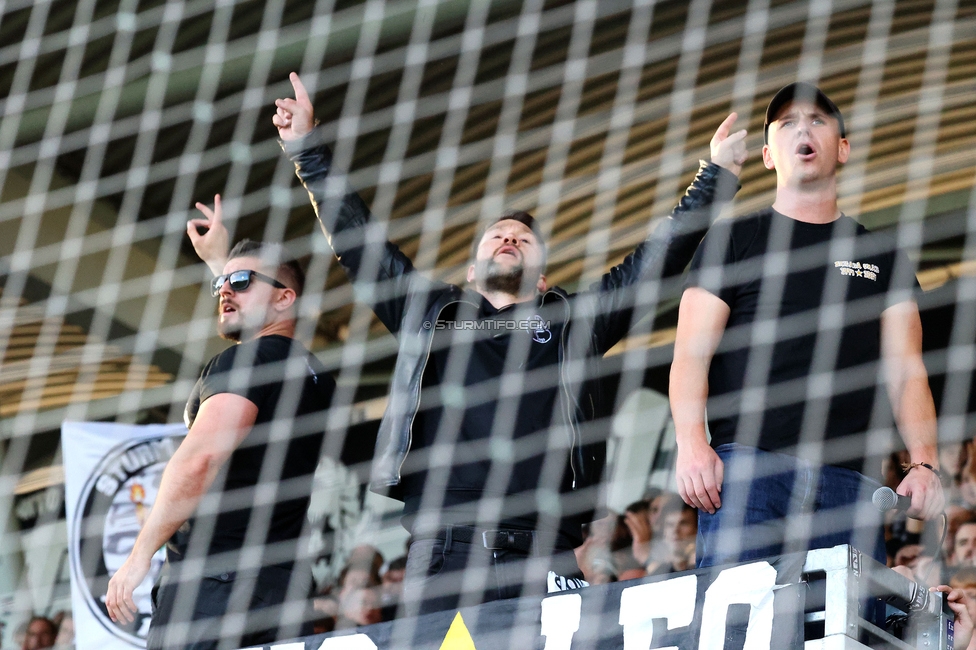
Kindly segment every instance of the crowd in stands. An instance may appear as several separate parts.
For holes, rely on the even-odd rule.
[[[889,513],[885,528],[889,566],[923,585],[946,592],[956,616],[956,648],[966,649],[959,641],[970,637],[976,615],[976,444],[945,445],[941,452],[941,466],[945,475],[947,500],[946,532],[943,536],[943,521],[921,523],[895,511]],[[575,552],[586,581],[594,585],[694,569],[698,511],[685,504],[676,493],[651,489],[639,500],[629,505],[622,514],[614,513],[587,526],[584,543]],[[336,583],[319,590],[313,600],[316,633],[356,627],[391,620],[396,616],[406,562],[405,554],[387,562],[373,546],[354,547]],[[17,630],[15,647],[31,650],[53,647],[72,648],[73,627],[69,616],[55,620],[35,615]],[[903,476],[902,464],[908,460],[901,454],[893,454],[884,466],[885,483],[895,489]],[[976,650],[976,638],[972,638],[967,650]]]
[[[376,548],[366,545],[359,545],[352,550],[335,584],[320,589],[312,604],[315,615],[314,632],[320,633],[372,624],[391,620],[396,616],[406,564],[406,554],[387,562]]]
[[[947,529],[943,538],[943,521],[919,522],[895,511],[889,512],[885,528],[889,566],[923,585],[946,592],[956,616],[956,648],[967,648],[958,641],[968,638],[976,616],[976,444],[945,445],[941,452],[941,466],[945,474],[947,501]],[[575,552],[586,581],[594,585],[694,569],[698,511],[686,505],[676,493],[650,489],[641,499],[629,505],[622,514],[612,514],[591,524],[585,532],[585,542]],[[395,616],[405,565],[405,555],[387,563],[374,547],[360,546],[353,551],[336,585],[323,590],[314,600],[314,609],[320,616],[315,628],[320,632],[391,620]],[[884,465],[885,483],[894,489],[905,475],[901,465],[908,461],[906,454],[893,454]],[[968,650],[976,650],[976,638],[969,642]]]

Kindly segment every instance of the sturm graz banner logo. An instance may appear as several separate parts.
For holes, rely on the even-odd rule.
[[[172,435],[128,441],[111,449],[93,471],[83,487],[75,512],[74,528],[77,532],[70,554],[73,573],[88,606],[98,621],[112,634],[134,645],[144,646],[151,615],[150,590],[166,558],[162,549],[154,555],[149,574],[133,595],[138,611],[134,623],[127,625],[114,623],[108,616],[104,601],[108,582],[127,557],[155,499],[163,469],[182,439]]]

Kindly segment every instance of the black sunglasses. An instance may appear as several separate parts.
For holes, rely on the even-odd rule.
[[[240,270],[231,273],[218,276],[211,281],[211,292],[214,297],[218,297],[221,289],[225,282],[229,281],[231,289],[236,292],[241,292],[246,290],[250,285],[252,279],[257,279],[272,285],[277,288],[284,289],[288,287],[276,279],[252,270]]]

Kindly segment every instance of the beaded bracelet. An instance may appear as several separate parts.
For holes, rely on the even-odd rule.
[[[903,463],[902,468],[906,473],[917,467],[923,467],[935,473],[938,478],[943,481],[945,477],[942,471],[925,462],[914,462],[910,463]]]

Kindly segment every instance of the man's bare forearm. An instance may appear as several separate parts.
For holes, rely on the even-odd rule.
[[[707,395],[707,362],[684,357],[680,359],[677,352],[671,370],[669,389],[669,398],[678,446],[706,440],[705,422]]]
[[[132,556],[146,561],[190,518],[215,477],[219,467],[219,463],[214,467],[214,460],[204,456],[192,456],[182,445],[172,457],[164,470],[156,498],[144,525],[133,547]]]
[[[924,462],[936,466],[938,461],[936,413],[926,370],[922,357],[922,335],[921,322],[917,307],[914,302],[907,301],[890,307],[882,315],[882,347],[887,388],[899,432],[911,456],[912,462]]]
[[[924,462],[934,466],[938,465],[937,423],[933,400],[924,367],[920,373],[916,367],[903,382],[895,413],[898,427],[912,462]]]

